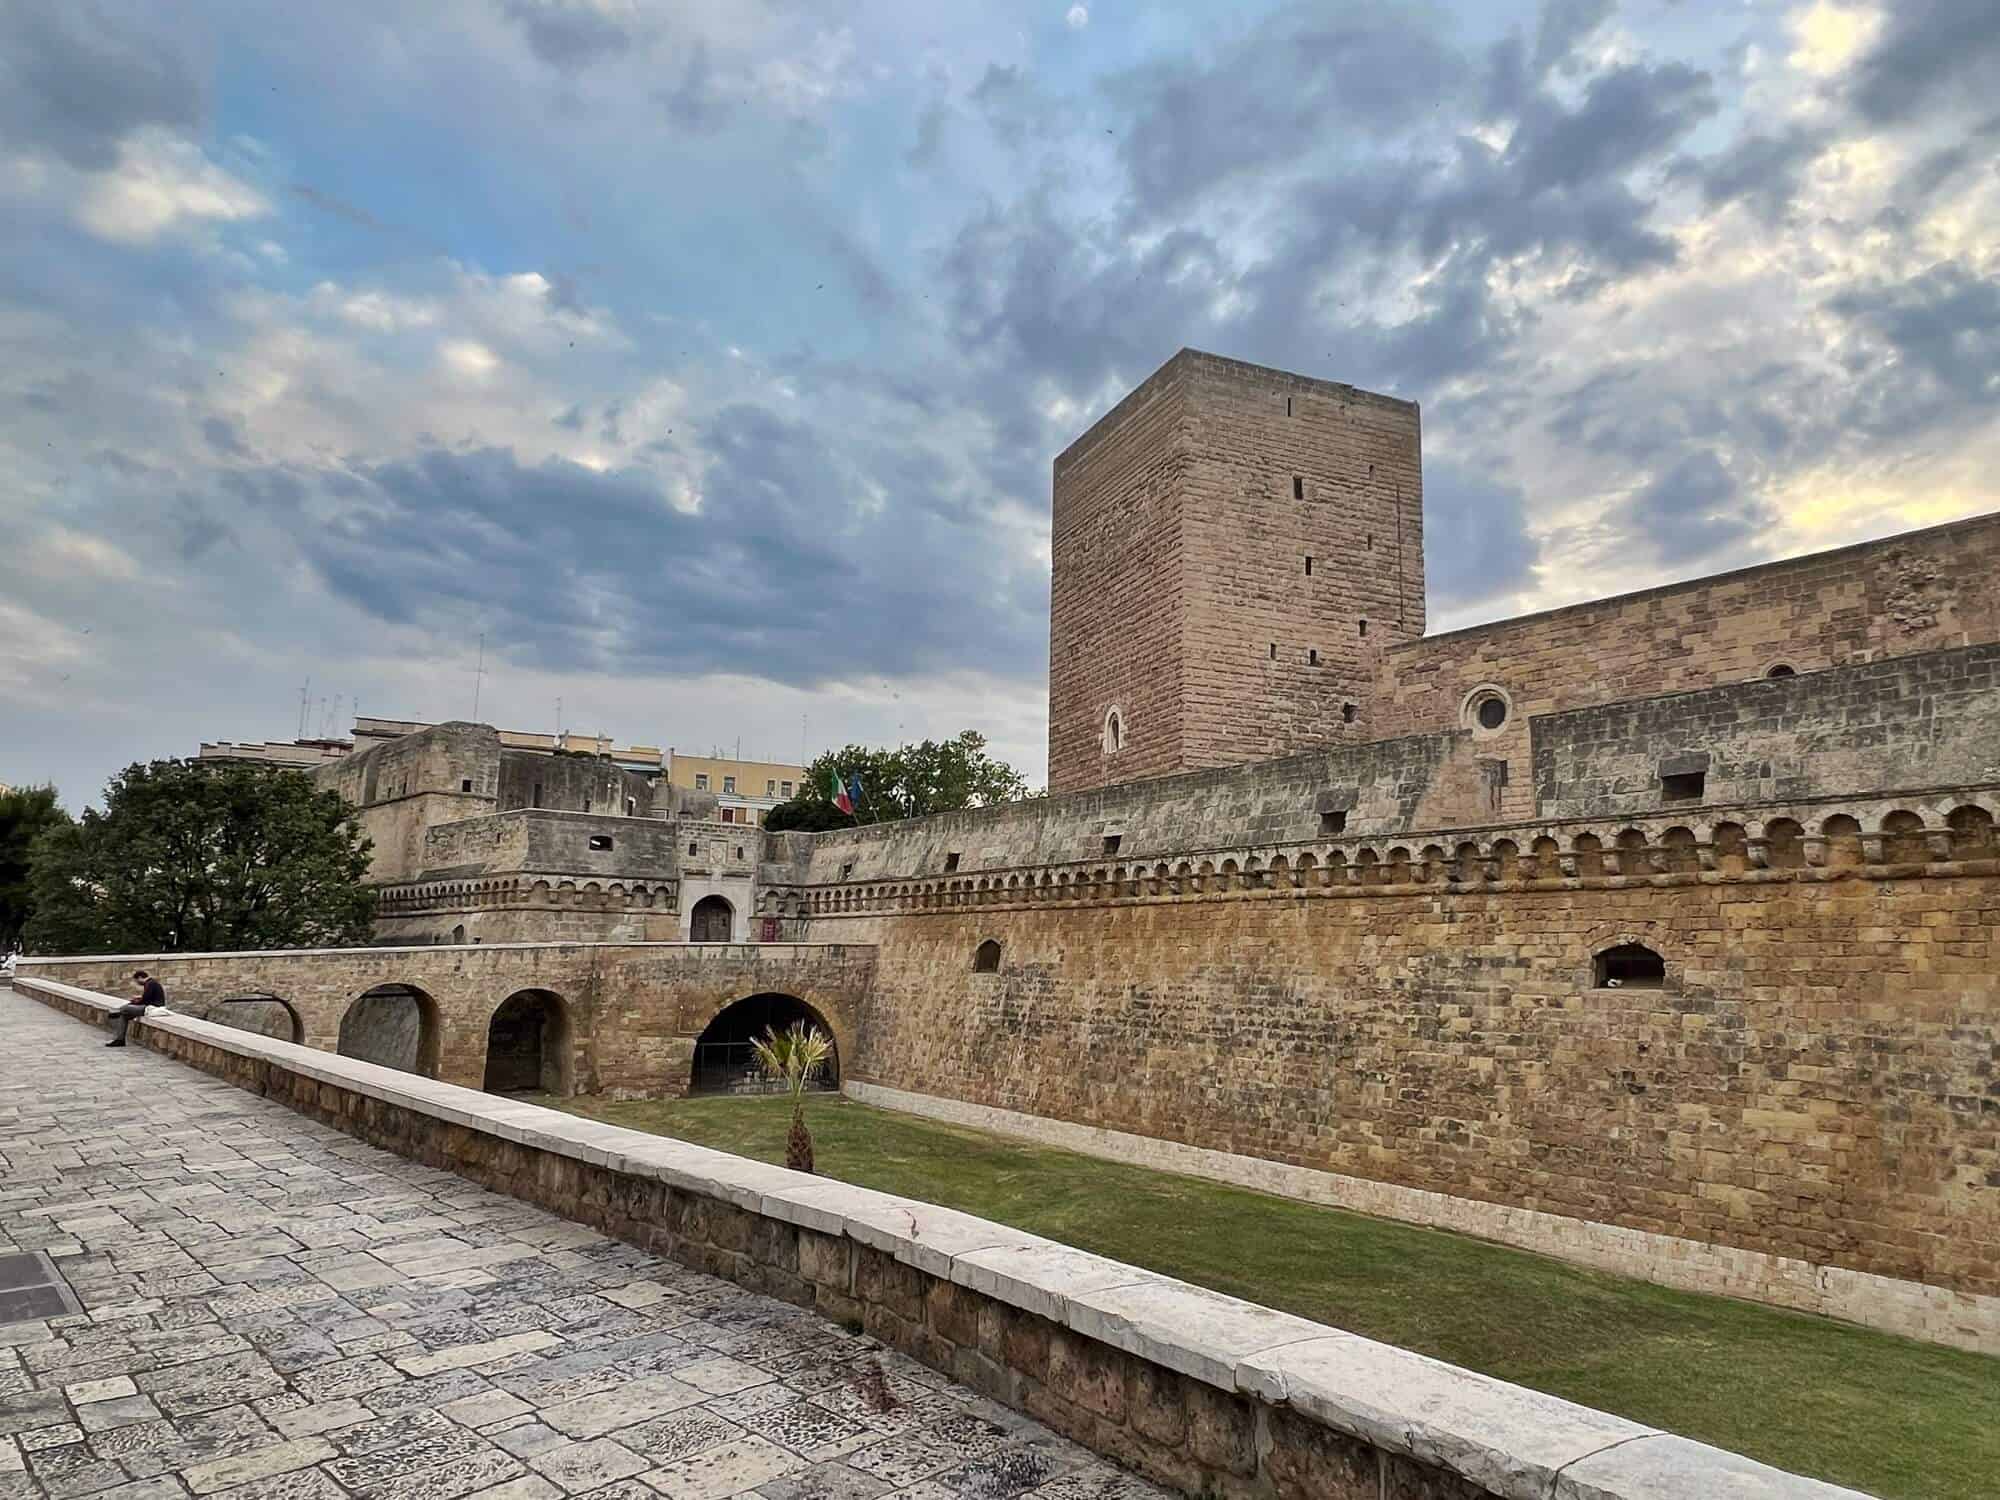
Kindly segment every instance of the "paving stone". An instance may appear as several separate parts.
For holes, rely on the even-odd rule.
[[[647,1459],[609,1439],[599,1438],[589,1441],[569,1443],[534,1454],[528,1460],[529,1465],[571,1494],[582,1494],[651,1468]]]
[[[1046,1470],[1038,1500],[1160,1500],[1154,1492],[928,1370],[809,1313],[699,1274],[448,1174],[411,1163],[144,1050],[108,1072],[89,1030],[19,997],[0,992],[0,1028],[34,1066],[0,1085],[0,1245],[51,1249],[91,1313],[0,1327],[0,1500],[500,1500],[645,1500],[757,1495],[760,1500],[871,1500],[900,1489],[965,1500],[945,1479],[991,1495]],[[877,1412],[856,1378],[872,1361],[895,1403]]]
[[[672,1500],[720,1500],[741,1494],[806,1468],[805,1461],[777,1446],[753,1435],[664,1465],[646,1475],[645,1482]]]
[[[306,1468],[335,1456],[335,1449],[324,1439],[312,1437],[285,1441],[229,1457],[191,1466],[181,1472],[179,1477],[195,1494],[201,1495]]]
[[[77,1406],[135,1395],[137,1388],[129,1377],[121,1375],[100,1380],[88,1381],[66,1386],[64,1393],[72,1404]]]

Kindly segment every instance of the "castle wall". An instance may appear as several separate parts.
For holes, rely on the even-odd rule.
[[[1053,471],[1049,784],[1056,791],[1162,775],[1181,769],[1183,694],[1181,653],[1182,513],[1180,491],[1188,461],[1186,402],[1180,364],[1171,361],[1055,460]],[[1106,712],[1118,712],[1120,743],[1115,752],[1106,745]]]
[[[1184,349],[1101,419],[1054,462],[1050,787],[1065,791],[1291,754],[1310,745],[1370,738],[1369,711],[1383,646],[1421,634],[1425,619],[1419,412],[1413,403]]]
[[[2000,645],[1987,645],[1869,663],[1802,676],[1737,683],[1705,690],[1601,705],[1537,718],[1532,722],[1533,788],[1539,816],[1562,818],[1660,812],[1677,806],[1661,783],[1663,767],[1704,774],[1704,801],[1718,804],[1856,794],[1873,790],[1947,788],[2000,780]]]
[[[1386,651],[1382,657],[1374,733],[1403,734],[1467,727],[1466,698],[1485,685],[1497,686],[1512,701],[1508,720],[1497,732],[1475,731],[1481,756],[1506,763],[1506,784],[1498,812],[1504,818],[1533,816],[1535,788],[1528,728],[1531,716],[1761,678],[1780,662],[1801,672],[2000,640],[2000,516],[1986,516],[1875,542],[1436,636]],[[1452,813],[1456,824],[1494,821],[1495,811],[1475,797]]]
[[[1963,1295],[1913,1299],[1905,1330],[1943,1337],[2000,1347],[2000,1314],[1963,1299],[2000,1293],[2000,1096],[2000,871],[1989,839],[1983,858],[1912,879],[1795,869],[1513,881],[1476,888],[1347,885],[1323,869],[1263,890],[1224,880],[1176,895],[1081,887],[990,907],[815,918],[816,940],[877,944],[877,970],[849,1080],[1333,1173],[1480,1206],[1451,1221],[1479,1233],[1530,1215],[1557,1227],[1531,1243],[1558,1255],[1606,1238],[1597,1225],[1746,1251],[1719,1290],[1814,1307],[1810,1265],[1915,1282]],[[1651,944],[1668,963],[1665,988],[1596,988],[1592,955],[1615,943]],[[1670,1281],[1671,1245],[1626,1241],[1627,1269]],[[997,973],[973,973],[975,949],[988,938],[1003,945]]]
[[[645,776],[627,771],[596,757],[545,754],[531,751],[498,750],[498,808],[505,811],[532,809],[641,817],[656,816],[655,801],[659,788]]]
[[[356,808],[361,828],[374,844],[367,880],[377,884],[411,878],[422,868],[426,831],[434,825],[493,812],[498,798],[500,750],[497,732],[488,726],[454,722],[391,742],[374,745],[312,772],[317,788],[335,791]]]
[[[1205,355],[1182,355],[1188,368],[1189,466],[1182,484],[1185,547],[1181,581],[1184,725],[1180,769],[1240,764],[1295,753],[1310,746],[1376,737],[1369,713],[1382,647],[1422,635],[1425,620],[1420,419],[1415,403]]]

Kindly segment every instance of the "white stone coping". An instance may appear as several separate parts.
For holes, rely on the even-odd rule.
[[[1055,1321],[1088,1338],[1226,1390],[1281,1405],[1373,1447],[1455,1473],[1507,1500],[1837,1500],[1861,1493],[1792,1474],[1595,1410],[959,1212],[750,1160],[695,1144],[600,1123],[166,1011],[136,1021],[412,1111],[621,1173],[651,1178],[782,1221],[853,1240],[979,1294]],[[15,976],[15,987],[111,1011],[124,1002],[37,976]]]
[[[311,949],[287,949],[91,955],[20,955],[20,965],[75,966],[106,963],[159,964],[207,960],[324,957],[353,958],[407,954],[480,953],[572,949],[666,949],[670,950],[744,948],[765,951],[872,948],[874,944],[836,941],[715,942],[699,943],[676,941],[548,941],[451,944],[372,945]]]

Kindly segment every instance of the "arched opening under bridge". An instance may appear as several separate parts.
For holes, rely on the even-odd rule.
[[[483,1089],[496,1093],[544,1092],[564,1098],[572,1093],[571,1038],[568,1010],[561,998],[550,991],[530,988],[511,994],[494,1012],[489,1023]]]
[[[833,1041],[834,1029],[816,1009],[795,997],[780,993],[761,993],[738,1001],[722,1010],[701,1034],[695,1046],[691,1087],[694,1092],[760,1093],[774,1091],[782,1086],[777,1080],[767,1079],[758,1068],[751,1042],[763,1038],[767,1030],[782,1032],[799,1022],[817,1028]],[[811,1088],[833,1091],[839,1088],[839,1056],[835,1049]]]

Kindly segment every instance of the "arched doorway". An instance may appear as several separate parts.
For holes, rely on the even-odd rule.
[[[760,1093],[779,1087],[759,1074],[750,1041],[763,1037],[767,1029],[782,1031],[799,1021],[819,1028],[831,1041],[835,1031],[816,1009],[795,997],[775,992],[750,996],[723,1009],[696,1040],[691,1085],[694,1092]],[[835,1091],[839,1088],[839,1057],[836,1049],[813,1088]]]
[[[698,901],[692,910],[690,922],[690,941],[698,943],[732,941],[734,912],[730,901],[718,895],[709,895]]]
[[[228,997],[216,1002],[204,1018],[219,1024],[274,1039],[303,1044],[304,1030],[302,1019],[288,1002],[270,993]]]
[[[410,985],[379,985],[365,992],[349,1006],[340,1023],[337,1050],[342,1055],[429,1077],[437,1076],[440,1034],[438,1010],[430,995]]]
[[[526,989],[509,996],[493,1013],[489,1026],[483,1088],[489,1093],[543,1092],[565,1097],[571,1093],[571,1033],[566,1006],[560,997],[546,990]]]

